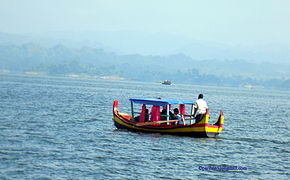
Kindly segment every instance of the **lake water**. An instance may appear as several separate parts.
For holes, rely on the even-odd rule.
[[[264,89],[251,89],[186,85],[175,85],[168,86],[155,83],[86,79],[79,79],[52,77],[43,77],[8,75],[0,75],[0,179],[198,179],[289,179],[290,175],[290,132],[290,92]],[[199,93],[203,93],[210,108],[212,123],[216,120],[220,109],[224,111],[225,121],[223,132],[216,138],[196,138],[157,134],[135,133],[116,129],[113,124],[112,117],[112,101],[118,98],[120,111],[129,113],[130,107],[128,99],[132,97],[157,97],[186,100],[195,100]],[[239,170],[229,170],[234,166],[238,166]]]

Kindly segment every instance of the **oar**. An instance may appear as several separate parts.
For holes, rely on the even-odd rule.
[[[181,120],[169,120],[167,121],[159,121],[151,122],[137,123],[136,126],[142,126],[156,124],[164,123],[171,122],[176,122]]]

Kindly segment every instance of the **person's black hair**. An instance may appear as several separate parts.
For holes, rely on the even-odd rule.
[[[199,94],[198,99],[203,99],[203,94]]]

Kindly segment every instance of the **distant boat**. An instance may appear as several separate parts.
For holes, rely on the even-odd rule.
[[[249,85],[245,85],[242,87],[251,89],[258,88],[263,88],[263,86],[256,86],[248,84]]]
[[[173,134],[178,135],[182,135],[196,137],[215,137],[222,132],[224,121],[224,116],[221,110],[218,120],[213,124],[209,124],[209,110],[207,110],[205,115],[203,119],[199,122],[195,123],[193,121],[193,116],[185,114],[186,112],[186,106],[190,106],[191,112],[193,112],[193,106],[195,103],[191,101],[169,100],[164,99],[142,98],[130,98],[131,106],[131,114],[121,113],[118,108],[118,100],[115,100],[113,104],[113,120],[116,127],[120,129],[126,129],[132,131],[136,131],[154,133]],[[183,118],[179,120],[172,120],[170,117],[170,112],[169,110],[172,105],[179,107],[180,116]],[[141,112],[134,109],[134,104],[142,105]],[[166,114],[159,111],[161,108],[165,110]],[[147,108],[151,107],[151,112],[149,112]]]
[[[171,85],[171,81],[170,80],[166,80],[162,82],[162,84],[167,85]]]

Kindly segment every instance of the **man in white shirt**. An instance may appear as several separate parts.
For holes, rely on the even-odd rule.
[[[206,101],[203,100],[203,94],[199,94],[198,99],[194,105],[194,114],[192,114],[197,116],[195,116],[196,122],[196,123],[200,122],[203,118],[206,112],[206,111],[208,108]]]

